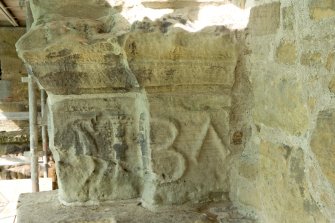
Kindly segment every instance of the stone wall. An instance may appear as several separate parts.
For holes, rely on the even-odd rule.
[[[58,2],[32,1],[32,7],[35,21],[30,31],[19,40],[17,47],[19,55],[32,69],[39,82],[48,91],[50,147],[56,159],[60,188],[59,199],[65,204],[89,204],[108,200],[141,197],[145,205],[152,207],[169,204],[195,203],[209,201],[231,201],[243,213],[262,222],[330,222],[335,219],[334,174],[333,156],[334,148],[334,31],[329,28],[334,21],[333,5],[328,1],[312,1],[294,2],[287,0],[232,1],[235,5],[227,4],[231,1],[142,1],[144,5],[130,1],[95,1],[88,1],[84,4],[74,0]],[[243,18],[248,18],[248,28],[245,22]],[[79,7],[76,11],[69,9]]]
[[[18,57],[15,48],[15,44],[18,40],[25,32],[25,28],[0,28],[0,58],[1,68],[0,91],[0,112],[17,112],[28,111],[28,95],[27,84],[21,82],[21,77],[26,76],[26,72],[22,62]],[[15,147],[25,146],[28,141],[28,121],[0,121],[0,154],[4,154],[7,150],[11,150]]]
[[[249,34],[246,41],[249,53],[246,58],[254,98],[253,102],[252,117],[253,127],[251,140],[247,143],[239,164],[233,172],[238,176],[232,184],[234,189],[231,198],[241,205],[249,207],[255,211],[263,222],[334,222],[335,199],[334,194],[334,163],[333,159],[334,147],[334,92],[332,92],[333,69],[334,31],[330,29],[335,20],[332,1],[283,1],[249,1],[247,5],[252,6],[248,30]]]

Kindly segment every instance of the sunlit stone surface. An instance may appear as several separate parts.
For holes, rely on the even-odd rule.
[[[334,31],[328,28],[332,21],[331,16],[310,16],[316,9],[315,3],[279,1],[85,1],[68,0],[57,3],[53,1],[35,1],[31,3],[35,20],[31,30],[17,42],[18,54],[31,69],[38,81],[48,92],[50,146],[56,159],[60,188],[57,201],[53,200],[53,204],[82,205],[99,204],[117,200],[120,205],[134,205],[121,200],[130,199],[141,199],[141,205],[151,210],[157,210],[167,205],[191,205],[203,202],[228,202],[242,215],[234,220],[229,214],[207,213],[205,219],[180,220],[171,222],[312,222],[331,222],[335,217],[335,198],[332,183],[333,169],[324,156],[332,151],[331,143],[323,143],[322,139],[332,132],[321,111],[335,107],[332,83],[334,78],[333,56]],[[90,222],[129,222],[124,219],[108,218],[99,214]],[[129,212],[129,216],[139,217],[141,222],[146,215]],[[27,204],[20,213],[29,213]],[[165,222],[156,219],[151,222]],[[324,3],[321,8],[329,7]]]

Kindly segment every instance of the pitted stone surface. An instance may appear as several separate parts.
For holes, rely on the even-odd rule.
[[[193,34],[172,24],[183,24],[183,18],[173,14],[155,21],[145,19],[132,24],[115,23],[115,19],[120,18],[114,9],[102,19],[95,20],[83,14],[85,10],[81,10],[76,16],[69,19],[63,7],[77,5],[75,0],[58,4],[48,18],[41,16],[50,7],[43,3],[33,3],[33,10],[36,20],[32,28],[17,44],[19,54],[25,62],[29,64],[35,76],[49,94],[51,148],[56,158],[60,189],[60,199],[66,203],[87,203],[107,200],[132,198],[142,196],[147,205],[178,204],[216,200],[226,200],[229,189],[228,178],[228,165],[230,158],[229,140],[230,128],[230,109],[233,103],[231,94],[235,83],[235,72],[243,42],[243,34],[220,26],[209,27]],[[71,169],[79,169],[78,173],[69,174]],[[135,95],[131,99],[127,95]]]
[[[57,164],[59,186],[60,188],[60,199],[64,202],[68,203],[75,202],[95,202],[114,199],[126,199],[138,197],[142,189],[144,168],[142,157],[145,158],[145,151],[141,147],[140,138],[147,133],[145,131],[146,126],[141,125],[140,119],[144,118],[140,107],[142,98],[140,93],[129,93],[110,96],[105,95],[98,97],[98,95],[92,98],[69,97],[49,96],[50,120],[50,124],[54,127],[50,132],[50,136],[52,140],[50,144]],[[74,168],[78,171],[73,172]]]
[[[224,222],[255,223],[255,220],[240,213],[237,208],[232,206],[230,202],[224,202],[209,204],[205,203],[196,205],[172,206],[165,206],[153,211],[143,208],[140,201],[135,199],[119,201],[92,206],[63,206],[57,201],[57,192],[42,192],[33,194],[21,194],[18,205],[18,223],[44,223],[46,218],[48,222],[57,223],[81,223],[85,222],[94,223],[166,223],[208,223],[213,222],[220,223]]]
[[[90,1],[69,17],[69,11],[64,6],[75,6],[79,1],[69,0],[59,4],[52,13],[47,3],[36,1],[33,6],[36,20],[32,28],[17,44],[19,54],[31,68],[40,83],[49,94],[51,146],[58,160],[58,169],[62,185],[59,194],[62,201],[73,204],[88,204],[101,201],[141,196],[143,206],[153,208],[168,204],[194,203],[219,200],[230,201],[244,213],[266,223],[293,222],[331,222],[335,217],[335,200],[330,162],[325,157],[332,148],[321,139],[331,133],[331,125],[320,116],[318,111],[327,111],[334,108],[333,66],[334,34],[331,28],[333,6],[327,1],[306,1],[270,0],[248,1],[170,1],[158,2],[148,1],[142,6],[139,1],[115,1],[115,8],[111,8],[100,1]],[[192,219],[193,223],[216,222],[248,222],[252,220],[237,216],[229,218],[208,218]],[[252,7],[248,26],[235,26],[232,18],[224,15],[248,15],[248,8],[244,12],[239,6]],[[91,8],[94,13],[99,8],[96,19],[87,14]],[[215,23],[202,23],[207,19],[220,18]],[[230,2],[236,6],[227,4],[228,9],[220,6]],[[154,4],[156,9],[144,8]],[[132,101],[128,95],[136,95]],[[312,2],[324,2],[319,5]]]
[[[333,165],[335,161],[335,152],[334,154],[335,144],[334,140],[335,138],[335,129],[334,125],[335,119],[335,110],[327,110],[320,112],[318,118],[317,125],[314,131],[311,142],[311,147],[313,151],[317,157],[320,163],[320,165],[324,173],[332,184],[335,191],[335,166]]]

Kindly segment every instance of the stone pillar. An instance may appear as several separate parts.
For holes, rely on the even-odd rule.
[[[50,0],[50,5],[42,3],[31,3],[34,19],[34,23],[29,31],[17,44],[19,55],[25,63],[30,65],[35,76],[39,83],[46,91],[48,95],[50,149],[55,157],[59,188],[59,198],[62,203],[69,204],[93,204],[98,202],[116,199],[126,199],[139,197],[143,188],[143,181],[144,175],[150,167],[150,153],[149,146],[148,107],[145,92],[139,85],[136,78],[128,66],[125,53],[122,47],[122,36],[114,33],[108,34],[104,22],[92,19],[91,10],[107,15],[111,9],[103,3],[87,3],[94,8],[87,7],[88,17],[84,15],[70,18],[66,16],[63,3],[53,5]],[[48,10],[51,4],[55,14],[51,14],[51,21],[46,21],[40,17],[43,10]],[[45,22],[49,25],[41,25]],[[76,5],[75,1],[71,2]]]
[[[81,4],[74,0],[65,2],[44,1],[37,3],[32,2],[34,22],[30,30],[17,44],[19,55],[27,63],[31,65],[39,84],[45,88],[48,94],[50,147],[57,163],[57,171],[60,189],[59,198],[65,204],[87,204],[110,200],[142,197],[145,205],[181,204],[187,202],[199,202],[215,200],[227,200],[229,191],[230,137],[230,115],[233,106],[232,91],[235,81],[235,72],[239,56],[241,42],[237,32],[219,26],[203,28],[195,33],[173,26],[183,23],[184,19],[174,15],[167,20],[163,17],[155,22],[147,20],[130,25],[123,16],[99,1]],[[78,7],[73,16],[67,9]],[[48,13],[48,20],[43,14]]]

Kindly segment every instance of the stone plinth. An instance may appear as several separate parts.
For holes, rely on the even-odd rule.
[[[81,223],[85,222],[94,223],[169,223],[192,223],[227,222],[251,223],[256,222],[240,214],[230,203],[224,203],[202,204],[189,206],[167,207],[163,207],[154,212],[143,208],[140,201],[136,199],[119,201],[92,206],[87,207],[83,206],[64,206],[60,204],[57,198],[57,191],[51,192],[43,192],[32,194],[22,194],[19,200],[17,212],[17,223],[27,223],[31,222],[38,223],[50,222],[55,223]]]

